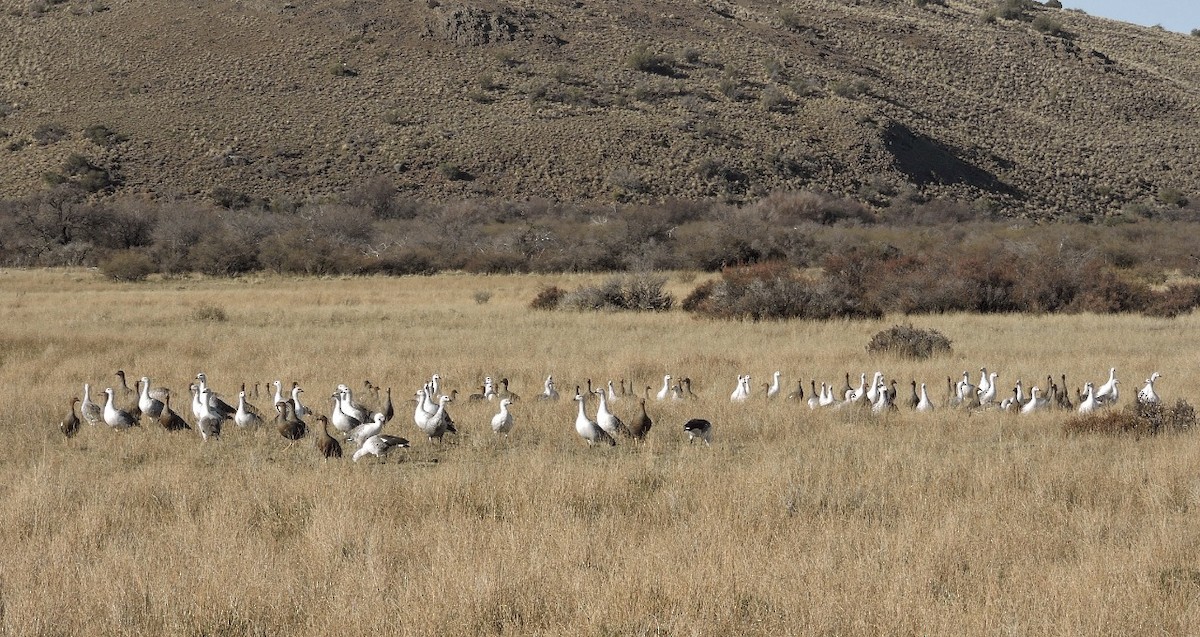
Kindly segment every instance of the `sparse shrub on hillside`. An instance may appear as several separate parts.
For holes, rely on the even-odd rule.
[[[1157,196],[1157,200],[1164,205],[1177,207],[1181,208],[1187,205],[1189,201],[1186,195],[1179,189],[1172,187],[1165,186],[1159,189]]]
[[[1097,434],[1114,436],[1119,435],[1129,435],[1138,438],[1167,433],[1180,433],[1194,430],[1196,423],[1195,409],[1183,399],[1178,399],[1172,406],[1162,402],[1150,403],[1138,400],[1120,409],[1108,409],[1070,418],[1063,425],[1063,431],[1068,435]]]
[[[38,126],[32,133],[32,139],[38,144],[44,146],[52,144],[65,139],[68,135],[68,131],[62,126],[56,123],[46,123]]]
[[[104,147],[111,146],[127,141],[127,137],[117,132],[102,124],[95,124],[84,129],[84,137],[96,145]]]
[[[1168,318],[1173,318],[1179,315],[1188,313],[1200,306],[1200,285],[1194,284],[1172,285],[1163,290],[1151,292],[1150,299],[1142,313],[1147,315]]]
[[[485,290],[476,290],[472,295],[473,300],[478,304],[486,304],[491,300],[492,295],[491,291]]]
[[[626,57],[626,63],[629,68],[643,72],[667,76],[672,76],[675,72],[675,60],[669,56],[653,51],[648,44],[643,43],[636,46]]]
[[[923,360],[936,355],[949,354],[951,350],[951,340],[935,329],[917,328],[910,324],[895,325],[888,329],[876,333],[866,347],[867,352],[873,354],[888,354],[912,359]]]
[[[863,79],[857,78],[855,79],[846,79],[835,82],[831,87],[833,93],[841,97],[849,99],[854,99],[863,95],[869,91],[869,84]]]
[[[1045,14],[1036,16],[1032,21],[1032,25],[1035,30],[1048,35],[1059,36],[1064,36],[1065,32],[1060,22]]]
[[[1028,17],[1026,12],[1032,7],[1032,0],[998,0],[993,10],[997,18],[1008,20],[1024,20]]]
[[[648,192],[648,187],[642,177],[631,169],[617,169],[610,174],[608,180],[610,184],[624,192],[630,194],[642,194]]]
[[[231,210],[249,207],[252,202],[252,198],[248,195],[226,186],[216,186],[210,192],[210,200],[217,206]]]
[[[1200,37],[1200,28],[1193,28],[1190,32],[1190,34],[1194,37]]]
[[[780,22],[784,28],[791,30],[800,30],[804,25],[801,15],[793,9],[789,8],[780,9],[779,16]]]
[[[762,93],[760,97],[760,102],[764,110],[772,112],[779,111],[786,111],[791,104],[784,94],[776,88],[769,86]]]
[[[725,268],[722,272],[722,280],[715,282],[709,281],[700,285],[686,298],[684,306],[693,312],[707,317],[755,321],[799,318],[823,320],[834,318],[857,318],[878,317],[880,313],[836,276],[814,281],[801,276],[793,269],[781,262],[763,262],[755,265]]]
[[[942,6],[946,6],[946,0],[913,0],[914,6],[921,8],[931,5]]]
[[[693,47],[684,47],[679,53],[679,58],[685,63],[694,65],[701,61],[703,54],[700,50]]]
[[[355,69],[351,68],[347,63],[340,61],[330,62],[327,68],[330,74],[336,77],[355,77],[359,74]]]
[[[1043,5],[1044,7],[1054,9],[1062,9],[1063,6],[1060,0],[1046,0]]]
[[[472,175],[457,164],[452,162],[445,162],[438,165],[437,172],[449,181],[468,181],[472,179]]]
[[[157,271],[155,264],[148,255],[141,251],[133,250],[123,250],[113,254],[100,264],[100,269],[103,274],[112,280],[131,282],[143,280]]]

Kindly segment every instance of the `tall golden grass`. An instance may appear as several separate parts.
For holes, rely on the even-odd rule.
[[[1191,433],[1143,439],[1062,435],[1063,412],[1026,416],[941,410],[932,414],[820,411],[782,402],[729,403],[737,373],[751,373],[755,388],[780,369],[789,390],[797,378],[834,382],[879,368],[890,378],[924,380],[941,400],[946,378],[987,365],[1005,386],[1065,373],[1072,385],[1101,378],[1115,364],[1127,398],[1153,369],[1166,374],[1157,387],[1166,400],[1187,397],[1196,383],[1197,318],[1159,319],[1119,316],[937,316],[912,319],[954,339],[954,354],[925,362],[869,357],[864,349],[872,334],[901,320],[753,324],[698,321],[678,311],[652,315],[532,312],[526,307],[541,285],[576,286],[584,277],[484,277],[168,280],[132,285],[109,283],[89,271],[0,271],[0,632],[13,635],[476,634],[680,635],[755,634],[1115,635],[1196,633],[1200,590],[1200,451]],[[394,388],[399,416],[384,429],[414,442],[385,461],[322,460],[310,438],[291,444],[270,429],[228,432],[216,443],[147,426],[120,433],[86,425],[78,437],[64,440],[56,426],[86,381],[102,392],[119,368],[170,387],[187,414],[187,382],[203,370],[216,390],[235,398],[238,385],[297,380],[319,412],[337,382],[359,387],[364,379]],[[621,379],[657,389],[663,374],[691,376],[700,401],[648,404],[655,424],[646,443],[589,449],[574,433],[573,385]],[[440,446],[421,439],[404,399],[435,371],[449,388],[468,393],[487,375],[512,379],[517,426],[509,439],[494,438],[487,425],[497,406],[460,400],[449,405],[461,433]],[[692,416],[712,420],[713,446],[687,445],[681,425]],[[532,400],[549,372],[568,396],[554,405]],[[679,276],[670,283],[677,295],[691,286]],[[634,401],[612,405],[627,420]]]

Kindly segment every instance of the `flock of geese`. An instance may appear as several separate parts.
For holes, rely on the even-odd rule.
[[[836,391],[833,384],[810,379],[807,399],[802,379],[797,381],[795,389],[782,397],[781,372],[773,372],[771,383],[761,384],[761,399],[791,401],[807,405],[811,410],[859,407],[878,415],[905,406],[920,413],[942,408],[977,410],[994,409],[1025,414],[1052,409],[1074,410],[1082,415],[1118,403],[1121,387],[1114,366],[1102,384],[1088,382],[1070,398],[1064,374],[1060,385],[1049,375],[1044,388],[1034,385],[1027,394],[1020,379],[1001,399],[997,373],[982,367],[976,384],[966,370],[958,382],[947,376],[945,399],[935,404],[925,383],[910,381],[911,395],[898,402],[897,380],[887,380],[882,372],[862,373],[857,386],[852,385],[850,372],[845,373],[845,385]],[[77,434],[83,421],[123,431],[146,420],[170,431],[197,430],[202,440],[218,439],[227,420],[243,430],[268,426],[267,417],[247,400],[260,397],[258,383],[248,396],[244,383],[238,393],[235,407],[210,388],[206,374],[200,372],[189,386],[191,424],[171,407],[171,390],[155,386],[144,375],[130,389],[124,371],[116,372],[120,384],[104,389],[101,403],[92,402],[91,384],[83,384],[83,398],[72,397],[69,414],[60,423],[60,431],[69,438]],[[274,415],[269,424],[284,438],[296,442],[311,432],[306,417],[314,420],[315,447],[324,458],[342,457],[344,445],[355,445],[353,461],[368,455],[383,458],[396,449],[410,446],[408,439],[383,433],[383,427],[396,417],[391,390],[364,381],[365,402],[347,384],[340,384],[329,397],[329,415],[317,414],[300,400],[304,389],[295,381],[286,392],[282,381],[276,380],[266,385],[273,390]],[[649,385],[640,396],[623,380],[594,389],[589,378],[585,389],[575,386],[574,399],[578,404],[574,430],[588,444],[616,445],[618,440],[644,441],[654,423],[645,409],[648,401],[698,401],[690,378],[664,375],[662,387],[655,395]],[[443,393],[440,375],[435,374],[413,394],[413,424],[434,444],[458,431],[446,405],[457,400],[458,390]],[[499,410],[489,421],[494,434],[507,436],[515,426],[511,406],[520,399],[504,377],[497,383],[489,376],[468,401],[495,401]],[[682,426],[689,442],[712,443],[712,422],[697,417]],[[749,374],[739,375],[730,399],[735,404],[756,399]],[[610,404],[629,398],[637,398],[637,411],[627,424],[613,412]],[[1160,402],[1154,385],[1162,375],[1155,371],[1136,394],[1141,402]],[[545,379],[538,401],[556,401],[561,398],[552,374]],[[594,418],[588,414],[586,403],[589,396],[598,397]]]

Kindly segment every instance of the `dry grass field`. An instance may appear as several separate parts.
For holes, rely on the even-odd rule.
[[[923,380],[943,399],[945,377],[987,365],[1005,386],[1065,373],[1072,385],[1097,380],[1114,364],[1128,398],[1152,370],[1162,371],[1159,392],[1171,402],[1200,381],[1194,357],[1200,319],[1091,316],[931,316],[913,320],[953,338],[954,354],[925,362],[872,358],[863,349],[872,334],[906,318],[859,322],[746,324],[698,321],[679,311],[656,315],[537,313],[526,306],[542,284],[573,288],[582,278],[513,277],[176,279],[117,285],[88,270],[0,271],[0,633],[11,635],[479,634],[616,635],[1190,635],[1200,630],[1199,448],[1193,433],[1142,439],[1062,435],[1065,415],[903,411],[882,417],[759,400],[733,406],[728,399],[738,373],[751,373],[756,387],[778,369],[788,384],[881,370],[890,378]],[[311,436],[293,444],[271,430],[229,431],[217,443],[147,425],[124,432],[88,427],[67,441],[56,426],[86,381],[102,392],[119,368],[172,388],[186,414],[187,382],[203,370],[216,390],[236,399],[237,385],[298,380],[317,409],[337,383],[379,382],[403,399],[434,373],[467,394],[487,375],[510,378],[518,394],[513,435],[500,441],[487,428],[496,405],[457,401],[449,405],[461,433],[439,447],[419,437],[406,403],[385,430],[414,442],[385,461],[318,458]],[[589,449],[574,432],[575,404],[531,401],[549,372],[567,395],[576,383],[622,378],[657,387],[665,373],[695,378],[698,402],[649,404],[655,424],[646,443]],[[698,415],[714,422],[713,446],[687,445],[680,425]],[[670,285],[678,295],[692,286],[687,276],[675,275]],[[633,413],[628,399],[613,406],[625,418]]]

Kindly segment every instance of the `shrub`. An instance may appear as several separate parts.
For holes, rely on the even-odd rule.
[[[208,303],[204,303],[193,310],[192,317],[194,320],[201,321],[224,322],[228,320],[228,316],[223,308]]]
[[[32,134],[33,140],[40,145],[48,145],[60,141],[68,136],[66,129],[60,125],[55,123],[47,123],[38,126]]]
[[[917,328],[910,324],[906,325],[896,325],[886,330],[876,333],[866,347],[867,352],[873,354],[890,354],[906,358],[922,360],[937,355],[951,353],[951,341],[937,330]]]
[[[803,26],[803,20],[798,12],[789,8],[785,8],[779,11],[779,15],[780,21],[784,28],[791,30],[800,30]]]
[[[764,109],[768,111],[779,111],[787,109],[789,102],[782,92],[774,87],[767,87],[761,95],[760,101]]]
[[[356,77],[359,73],[350,67],[344,62],[337,61],[339,62],[332,62],[328,67],[330,74],[336,77]]]
[[[1063,6],[1060,0],[1047,0],[1043,5],[1047,8],[1058,9],[1062,9]]]
[[[530,304],[530,309],[545,310],[552,310],[558,308],[562,298],[566,295],[566,291],[556,286],[548,286],[542,288],[537,294]]]
[[[451,181],[469,181],[474,177],[455,163],[447,162],[438,165],[437,170],[443,177]]]
[[[1032,21],[1032,25],[1035,30],[1048,35],[1059,36],[1065,35],[1061,23],[1046,15],[1039,15]]]
[[[100,264],[100,270],[104,275],[113,280],[130,282],[143,280],[158,270],[149,256],[140,251],[130,250],[123,250],[115,253]]]
[[[1119,410],[1106,410],[1073,417],[1063,424],[1064,433],[1069,435],[1090,434],[1115,435],[1131,435],[1138,438],[1165,433],[1178,433],[1192,430],[1196,424],[1196,416],[1194,408],[1183,399],[1178,399],[1175,404],[1169,406],[1162,402],[1150,403],[1138,400]]]
[[[644,311],[667,311],[673,306],[674,298],[663,289],[667,280],[663,277],[646,275],[622,276],[612,277],[597,285],[583,286],[562,296],[558,303],[559,307],[580,310],[621,310]]]
[[[869,84],[864,80],[859,78],[851,80],[841,80],[832,84],[832,91],[838,96],[849,99],[854,99],[866,93],[869,89]]]
[[[1026,17],[1026,11],[1030,8],[1031,0],[999,0],[996,5],[994,11],[997,17],[1009,20],[1024,20]]]
[[[104,147],[114,145],[126,141],[127,137],[114,131],[103,124],[95,124],[84,129],[84,137],[96,145]]]
[[[473,293],[472,297],[476,303],[481,305],[489,302],[492,296],[491,292],[487,290],[478,290]]]
[[[1189,201],[1185,194],[1179,189],[1172,187],[1163,187],[1158,190],[1157,200],[1164,205],[1179,207],[1181,208],[1187,205]]]
[[[653,52],[647,44],[639,44],[626,57],[626,64],[633,70],[660,75],[671,76],[675,74],[675,61],[669,56]]]

